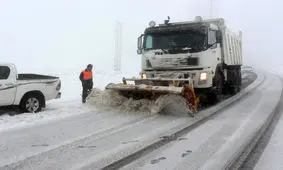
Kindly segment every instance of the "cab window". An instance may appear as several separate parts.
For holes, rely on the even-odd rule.
[[[149,49],[153,48],[153,44],[152,46],[153,42],[152,36],[149,35],[147,36],[146,37],[145,49]]]
[[[10,72],[10,68],[7,66],[0,66],[0,80],[5,80],[9,78]]]

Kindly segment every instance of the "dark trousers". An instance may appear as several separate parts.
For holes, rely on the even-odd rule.
[[[92,89],[87,87],[83,87],[82,96],[82,101],[85,102],[87,97],[91,91]]]

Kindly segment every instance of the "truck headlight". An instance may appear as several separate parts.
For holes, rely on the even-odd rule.
[[[200,77],[201,82],[202,80],[206,80],[207,78],[207,73],[202,73],[201,72]]]
[[[141,79],[146,79],[147,77],[148,76],[144,73],[142,73],[141,77],[143,78]]]

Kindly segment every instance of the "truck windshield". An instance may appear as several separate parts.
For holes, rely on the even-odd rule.
[[[206,43],[206,36],[205,34],[197,33],[169,33],[171,34],[165,33],[167,34],[149,34],[145,36],[145,42],[144,46],[146,50],[153,49],[167,49],[178,48],[182,48],[186,47],[191,48],[192,51],[201,51],[205,49]]]

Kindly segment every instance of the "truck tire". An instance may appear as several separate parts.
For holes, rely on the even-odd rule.
[[[31,94],[33,93],[29,94],[28,94],[24,96],[21,102],[20,107],[20,108],[22,112],[35,113],[40,112],[42,108],[43,104],[42,98],[41,96],[37,94]]]
[[[216,88],[216,95],[221,95],[225,93],[225,79],[224,72],[223,68],[224,68],[223,64],[218,64],[215,71],[215,75],[213,79],[214,79],[213,86],[214,87]]]
[[[231,87],[231,94],[234,95],[238,93],[240,91],[238,86],[236,85],[235,85]]]
[[[222,94],[219,95],[217,91],[215,90],[213,90],[209,92],[205,95],[207,95],[208,103],[210,105],[215,105],[218,101],[219,103],[219,96]]]
[[[238,82],[237,87],[237,92],[238,94],[241,90],[242,79],[241,74],[241,70],[239,67],[237,70],[237,75],[238,79],[237,84]]]
[[[242,82],[242,73],[241,75],[242,71],[241,73],[241,68],[237,71],[239,71],[239,85],[241,90]]]
[[[236,81],[235,79],[235,84],[231,86],[231,91],[232,95],[234,95],[240,92],[241,88],[241,73],[240,69],[236,69],[234,70]]]
[[[218,95],[217,90],[213,88],[211,88],[204,91],[197,93],[197,95],[200,99],[200,103],[199,106],[202,107],[207,107],[211,106],[215,104],[219,101],[219,96],[221,95]]]

